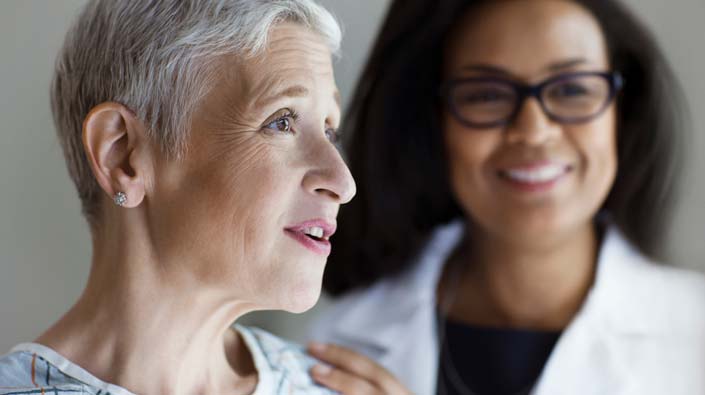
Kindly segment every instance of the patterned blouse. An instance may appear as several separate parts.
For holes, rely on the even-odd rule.
[[[49,348],[35,343],[23,343],[15,347],[7,354],[0,358],[0,395],[28,395],[33,394],[48,395],[135,395],[122,387],[102,381]],[[329,395],[337,393],[315,384],[308,372],[317,361],[308,356],[300,345],[288,342],[260,329],[235,325],[234,329],[239,332],[253,357],[258,376],[258,382],[253,395]]]

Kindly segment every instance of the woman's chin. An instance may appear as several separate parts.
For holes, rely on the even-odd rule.
[[[297,314],[305,312],[315,306],[320,298],[321,292],[321,281],[314,282],[303,281],[289,291],[287,294],[281,295],[280,304],[277,308],[288,312]]]

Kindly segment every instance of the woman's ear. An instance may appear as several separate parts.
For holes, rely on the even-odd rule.
[[[150,151],[146,145],[149,141],[146,134],[146,127],[128,108],[121,104],[112,102],[107,102],[94,107],[85,118],[83,125],[83,143],[87,158],[99,185],[109,195],[112,201],[118,193],[122,192],[126,198],[120,205],[124,207],[136,207],[142,202],[145,196],[145,186],[153,170],[151,166],[152,161],[145,157]]]

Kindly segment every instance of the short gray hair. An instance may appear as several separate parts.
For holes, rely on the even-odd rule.
[[[282,22],[298,23],[321,35],[334,55],[339,53],[341,30],[335,18],[313,0],[92,0],[85,7],[67,34],[63,47],[58,56],[50,94],[53,116],[70,175],[77,187],[84,214],[92,226],[98,215],[98,203],[101,190],[93,175],[82,145],[82,124],[89,111],[98,104],[110,101],[121,103],[133,111],[148,126],[150,136],[168,156],[179,157],[184,151],[190,120],[197,105],[210,89],[208,82],[209,65],[215,57],[234,54],[243,58],[256,55],[266,47],[269,33],[273,26]]]

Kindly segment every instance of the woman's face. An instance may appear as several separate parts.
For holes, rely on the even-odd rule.
[[[533,98],[525,101],[514,119],[506,125],[487,129],[476,129],[461,125],[447,109],[443,114],[444,135],[453,192],[464,211],[485,235],[536,245],[562,236],[588,225],[606,198],[615,177],[617,165],[616,142],[616,112],[614,104],[588,123],[562,124],[547,117],[537,100]],[[573,2],[560,0],[536,0],[532,1],[494,1],[472,9],[461,21],[448,42],[444,66],[445,79],[472,77],[497,77],[525,84],[533,84],[563,73],[587,71],[609,71],[610,67],[605,43],[599,24],[589,12]]]
[[[157,225],[153,231],[158,254],[165,255],[160,261],[175,262],[168,270],[202,288],[206,286],[216,290],[225,290],[228,297],[251,303],[251,307],[303,311],[314,305],[319,296],[323,270],[330,250],[329,235],[335,228],[339,206],[349,201],[355,195],[355,183],[333,142],[340,117],[339,96],[334,79],[330,51],[321,37],[303,27],[286,23],[273,28],[266,52],[240,63],[233,59],[224,59],[214,77],[214,88],[202,102],[193,120],[187,155],[181,160],[159,162],[152,222]]]

